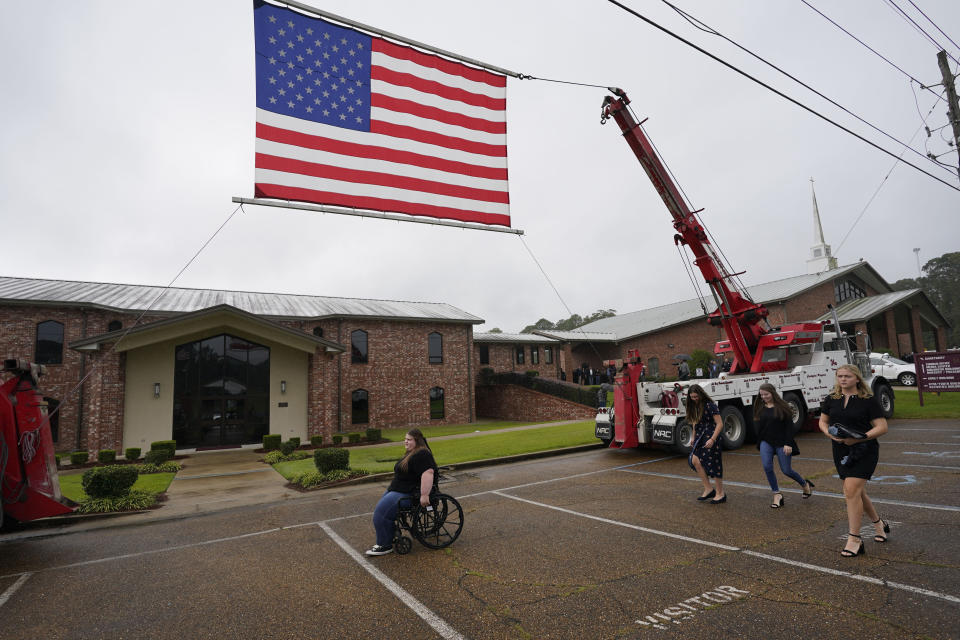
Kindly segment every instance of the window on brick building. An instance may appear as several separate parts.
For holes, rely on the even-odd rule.
[[[532,365],[536,365],[539,364],[539,348],[536,346],[530,346],[530,360]]]
[[[553,364],[553,348],[550,346],[544,346],[544,360],[545,364]]]
[[[353,391],[351,395],[351,420],[352,424],[365,424],[369,423],[369,396],[367,390],[359,389]]]
[[[659,375],[659,359],[656,357],[650,357],[647,362],[647,378],[654,378]]]
[[[443,357],[442,334],[435,332],[429,334],[428,341],[429,363],[434,364],[439,364],[443,362]]]
[[[111,332],[120,330],[122,327],[122,323],[118,320],[114,320],[109,322],[107,326],[107,331]]]
[[[351,363],[368,363],[368,336],[366,331],[360,330],[356,330],[351,333]]]
[[[516,364],[524,364],[524,346],[519,346],[515,348],[515,354]]]
[[[59,442],[59,413],[58,408],[61,401],[48,397],[43,397],[43,401],[47,403],[47,412],[51,436],[54,443]]]
[[[34,362],[38,364],[63,364],[64,324],[51,320],[39,323],[37,327]]]
[[[479,352],[480,364],[489,364],[490,360],[489,355],[489,346],[485,344],[481,344],[479,347]]]
[[[444,396],[444,389],[440,387],[435,387],[430,389],[429,395],[430,411],[430,419],[442,419],[445,417]]]
[[[864,290],[854,282],[847,280],[835,282],[835,298],[836,302],[840,303],[850,299],[863,298],[867,296]]]
[[[313,328],[312,332],[314,336],[319,337],[323,337],[323,328],[319,326]]]

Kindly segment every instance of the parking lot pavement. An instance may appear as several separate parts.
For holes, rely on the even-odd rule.
[[[208,514],[202,517],[0,545],[0,610],[5,638],[125,637],[134,633],[153,637],[552,638],[641,638],[666,636],[689,638],[955,638],[960,602],[960,551],[954,541],[960,514],[956,480],[960,464],[948,455],[960,448],[960,425],[947,421],[897,423],[882,443],[878,482],[869,484],[870,495],[892,527],[889,542],[882,545],[865,536],[867,555],[848,560],[839,556],[847,521],[826,438],[804,433],[795,467],[818,484],[814,497],[806,501],[784,483],[788,502],[782,510],[769,509],[770,492],[753,449],[724,453],[728,504],[713,506],[696,502],[700,487],[683,458],[656,450],[601,450],[515,464],[456,472],[441,487],[458,498],[466,511],[463,535],[448,548],[433,552],[415,543],[410,554],[367,559],[361,552],[372,543],[370,513],[383,485],[348,487],[299,500]],[[48,614],[63,601],[71,604],[68,627]]]

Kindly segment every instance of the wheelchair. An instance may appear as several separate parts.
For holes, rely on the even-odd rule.
[[[453,543],[459,536],[463,527],[464,518],[463,511],[458,501],[451,496],[435,490],[430,493],[430,506],[421,507],[419,493],[412,494],[409,500],[409,505],[400,505],[397,512],[393,545],[395,552],[402,555],[411,552],[413,538],[430,549],[442,549]]]

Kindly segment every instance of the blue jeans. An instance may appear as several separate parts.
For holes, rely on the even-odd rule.
[[[376,535],[376,544],[384,547],[388,547],[392,546],[394,535],[394,523],[400,502],[405,499],[409,500],[410,494],[401,492],[391,491],[387,491],[378,502],[374,510],[373,519]]]
[[[775,448],[765,441],[761,441],[759,445],[762,465],[770,486],[773,492],[778,492],[779,490],[777,478],[773,469],[773,457],[775,452],[776,454],[780,468],[784,475],[794,480],[803,487],[806,485],[805,479],[798,473],[791,468],[791,456],[784,453],[783,447]]]

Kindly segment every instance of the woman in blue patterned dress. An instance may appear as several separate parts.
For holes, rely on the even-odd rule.
[[[722,465],[720,441],[722,426],[718,407],[700,385],[694,384],[688,388],[686,406],[686,420],[695,427],[694,442],[690,457],[690,462],[702,481],[704,489],[698,501],[707,501],[711,504],[720,504],[726,502],[722,479]],[[713,478],[715,486],[711,486],[709,478]]]

